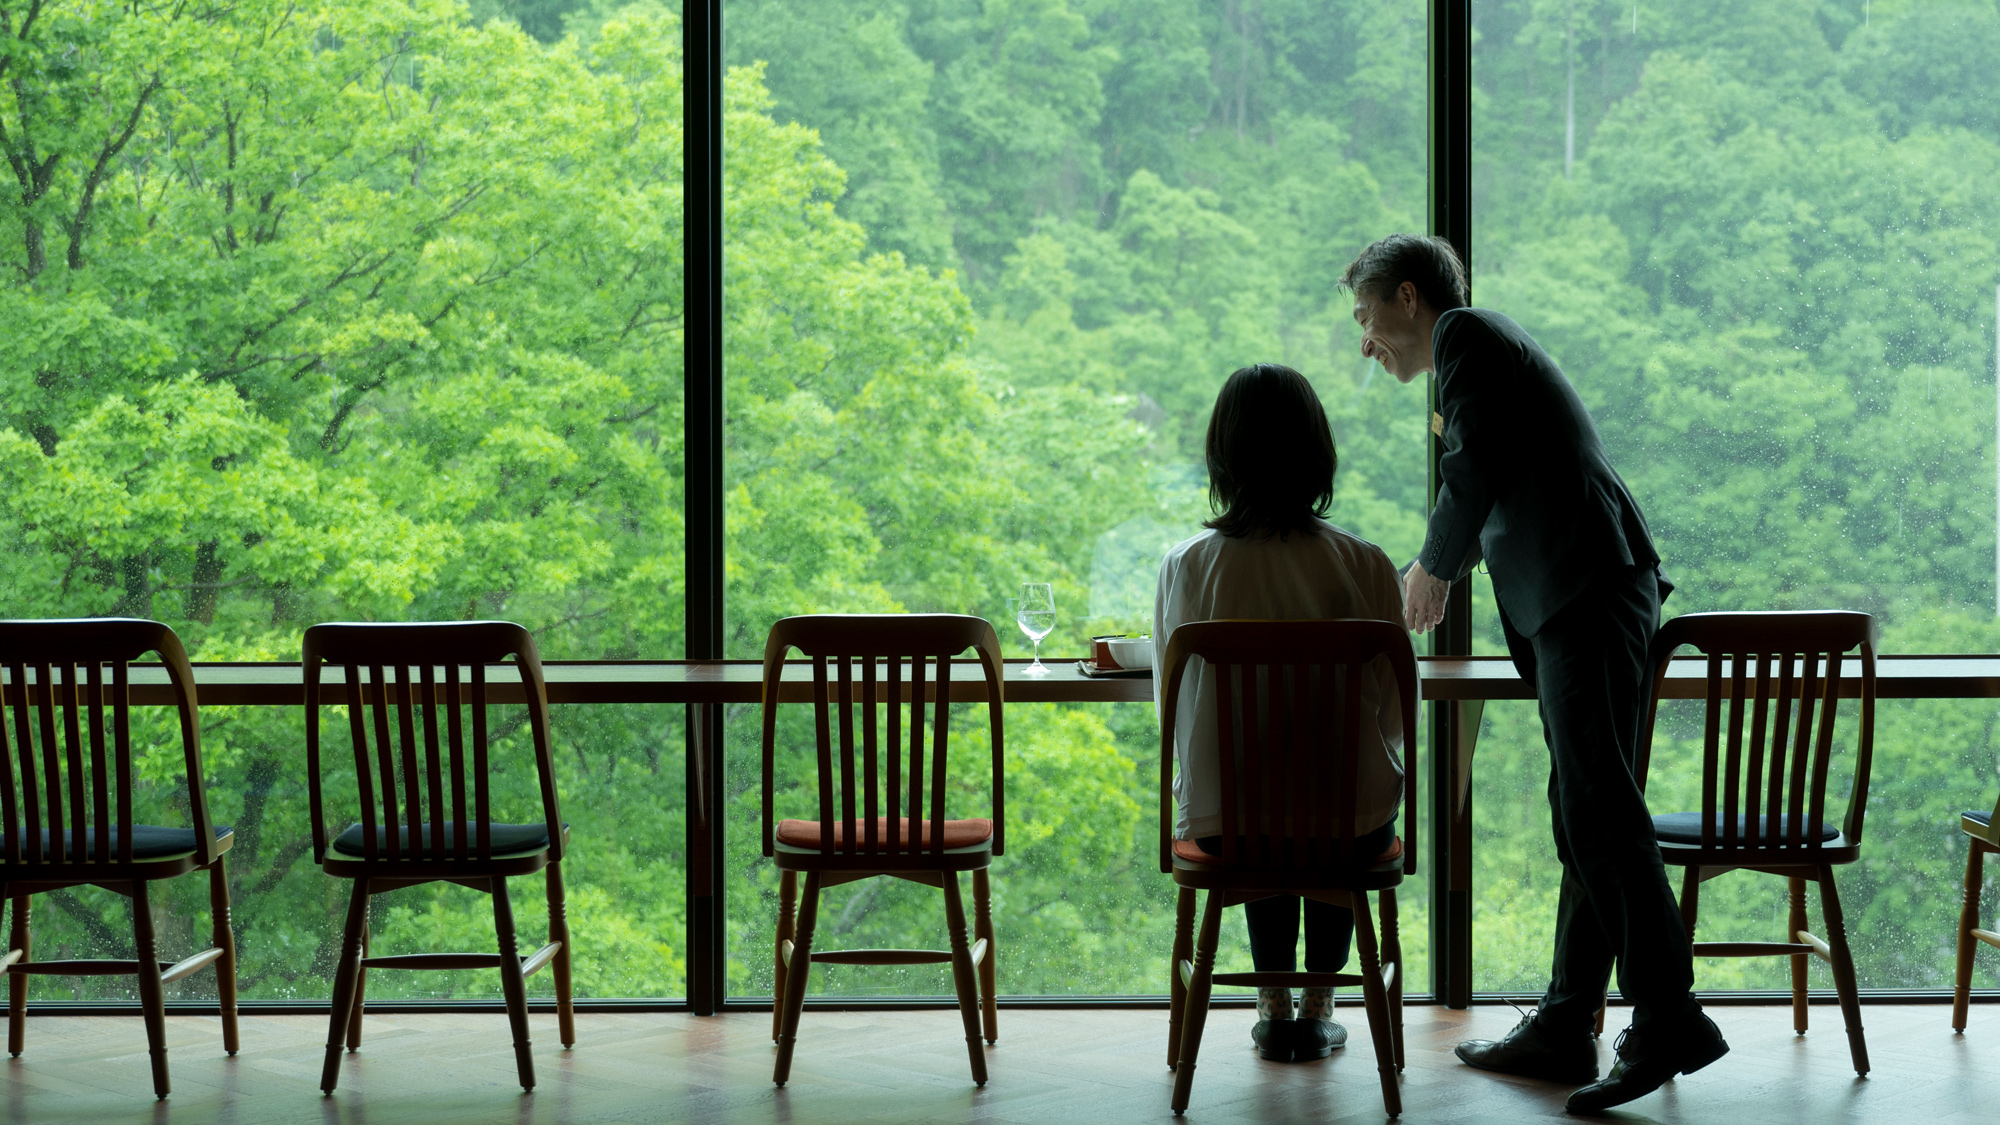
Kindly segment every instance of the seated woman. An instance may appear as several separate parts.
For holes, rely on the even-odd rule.
[[[1326,522],[1338,457],[1322,405],[1305,377],[1287,366],[1259,364],[1234,371],[1218,395],[1207,432],[1206,453],[1213,517],[1206,531],[1172,548],[1161,565],[1154,622],[1155,674],[1160,675],[1170,634],[1181,623],[1214,619],[1403,619],[1401,586],[1395,568],[1380,548]],[[1176,836],[1219,854],[1221,826],[1215,682],[1199,658],[1188,664],[1176,720]],[[1362,690],[1376,718],[1363,724],[1356,831],[1365,833],[1356,854],[1373,857],[1393,845],[1395,813],[1402,794],[1402,724],[1393,677],[1381,660]],[[1288,988],[1259,989],[1254,1039],[1263,1058],[1282,1061],[1322,1058],[1346,1041],[1346,1030],[1332,1020],[1332,988],[1305,988],[1296,1022]],[[1302,899],[1279,895],[1244,906],[1254,967],[1261,972],[1294,972]],[[1347,962],[1353,929],[1352,911],[1310,900],[1304,902],[1307,972],[1338,972]]]

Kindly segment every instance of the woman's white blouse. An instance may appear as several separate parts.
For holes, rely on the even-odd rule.
[[[1218,619],[1301,619],[1364,618],[1402,621],[1402,591],[1394,565],[1379,547],[1321,520],[1311,530],[1284,538],[1228,538],[1211,529],[1175,546],[1165,557],[1159,577],[1153,636],[1157,707],[1164,705],[1163,663],[1171,631],[1184,622]],[[1176,839],[1194,839],[1221,834],[1215,678],[1198,657],[1187,664],[1176,720]],[[1403,732],[1397,689],[1386,661],[1377,660],[1363,685],[1363,705],[1373,705],[1376,720],[1364,725],[1356,830],[1375,830],[1395,816],[1401,797]]]

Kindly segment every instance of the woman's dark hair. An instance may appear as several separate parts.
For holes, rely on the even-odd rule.
[[[1261,363],[1235,370],[1221,389],[1212,413],[1205,443],[1211,506],[1216,515],[1203,525],[1232,538],[1280,536],[1307,529],[1330,508],[1338,455],[1322,404],[1306,378],[1288,366]]]

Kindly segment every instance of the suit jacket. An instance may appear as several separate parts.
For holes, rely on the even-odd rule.
[[[1433,354],[1443,441],[1442,480],[1419,559],[1430,574],[1451,581],[1464,577],[1484,555],[1501,609],[1519,634],[1531,636],[1598,575],[1614,567],[1658,567],[1660,560],[1641,510],[1608,459],[1597,431],[1577,392],[1548,355],[1512,319],[1491,310],[1464,308],[1447,311],[1434,327]]]

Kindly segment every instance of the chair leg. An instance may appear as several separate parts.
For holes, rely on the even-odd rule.
[[[1832,968],[1848,1035],[1853,1064],[1858,1075],[1865,1076],[1870,1070],[1858,1000],[1858,983],[1831,865],[1820,865],[1819,876],[1822,907],[1828,933],[1826,939],[1831,951]]]
[[[352,889],[348,913],[339,949],[330,1008],[329,1034],[321,1084],[323,1093],[331,1094],[337,1085],[346,1035],[351,1019],[363,951],[363,935],[365,931],[369,894],[367,878],[356,878]]]
[[[236,955],[230,897],[225,858],[219,856],[210,869],[210,889],[212,920],[212,942],[223,951],[216,965],[219,1006],[226,1054],[233,1056],[240,1051],[237,996]]]
[[[784,1019],[787,974],[788,968],[784,949],[785,943],[795,937],[795,909],[797,893],[797,875],[793,870],[780,871],[779,911],[774,949],[774,975],[772,1040],[776,1042],[780,1038]]]
[[[1194,917],[1196,905],[1196,890],[1180,886],[1177,890],[1176,918],[1171,960],[1169,965],[1170,985],[1170,1013],[1168,1053],[1168,1070],[1176,1069],[1179,1061],[1187,1003],[1187,988],[1179,967],[1185,962],[1191,962],[1194,955]]]
[[[1200,932],[1194,950],[1184,1007],[1181,1049],[1176,1069],[1171,1108],[1177,1116],[1185,1112],[1190,1099],[1193,1079],[1211,995],[1213,966],[1219,941],[1219,928],[1226,895],[1221,890],[1210,890],[1207,895]]]
[[[1970,989],[1977,943],[1972,931],[1978,928],[1985,847],[1980,840],[1968,838],[1968,854],[1963,886],[1962,907],[1958,925],[1956,971],[1952,1019],[1955,1032],[1962,1033],[1968,1021]]]
[[[976,1085],[984,1086],[988,1078],[981,1036],[977,974],[971,960],[966,921],[957,872],[942,872],[942,879],[954,984],[963,1023],[973,1079]]]
[[[573,1048],[576,1039],[573,1005],[573,967],[570,931],[567,923],[565,889],[560,868],[560,861],[551,861],[546,868],[546,890],[549,912],[549,941],[562,943],[552,964],[553,978],[557,1001],[560,1040],[565,1050]]]
[[[364,905],[361,935],[361,956],[363,963],[357,967],[352,1001],[346,1035],[346,1046],[348,1051],[358,1051],[362,1043],[366,985],[368,973],[365,963],[371,952],[372,926],[369,917],[369,907]]]
[[[513,1036],[519,1082],[525,1090],[532,1090],[536,1084],[529,1028],[525,984],[520,971],[521,959],[519,955],[513,915],[505,877],[495,876],[490,879],[501,973],[501,983]]]
[[[1350,895],[1355,921],[1354,929],[1360,958],[1364,997],[1371,1034],[1375,1048],[1386,1113],[1392,1117],[1400,1115],[1401,1107],[1397,1072],[1391,1036],[1389,1004],[1382,976],[1375,931],[1366,891],[1356,891]]]
[[[1808,1029],[1808,1016],[1809,954],[1801,953],[1788,958],[1791,962],[1792,1000],[1795,1033],[1803,1035]],[[1787,942],[1801,942],[1800,933],[1809,929],[1805,901],[1806,879],[1793,875],[1789,880],[1789,932],[1786,938]]]
[[[138,984],[148,1043],[154,1087],[157,1098],[165,1099],[170,1093],[165,1032],[164,989],[150,908],[147,880],[135,880],[132,884],[131,903],[134,923],[135,953],[138,963]]]
[[[8,1049],[11,1056],[18,1057],[23,1053],[25,1044],[25,1018],[30,976],[11,972],[7,974],[9,982],[9,1014]],[[20,950],[20,961],[25,962],[31,959],[30,923],[31,919],[30,896],[18,893],[12,899],[12,914],[10,932],[10,949]]]
[[[788,1081],[804,997],[809,983],[812,943],[816,926],[820,887],[820,875],[816,872],[807,872],[804,880],[803,897],[795,935],[790,968],[785,977],[782,999],[783,1015],[778,1041],[778,1052],[774,1070],[774,1084],[782,1086]]]
[[[1405,1070],[1405,1055],[1403,1027],[1404,964],[1400,945],[1398,907],[1394,887],[1381,890],[1379,901],[1382,931],[1382,960],[1385,966],[1393,967],[1395,975],[1387,990],[1387,996],[1394,1064],[1397,1071]]]
[[[997,1015],[997,973],[994,929],[991,916],[989,871],[983,867],[973,872],[974,924],[973,938],[985,941],[984,955],[978,966],[983,1033],[987,1043],[997,1043],[998,1034]]]

